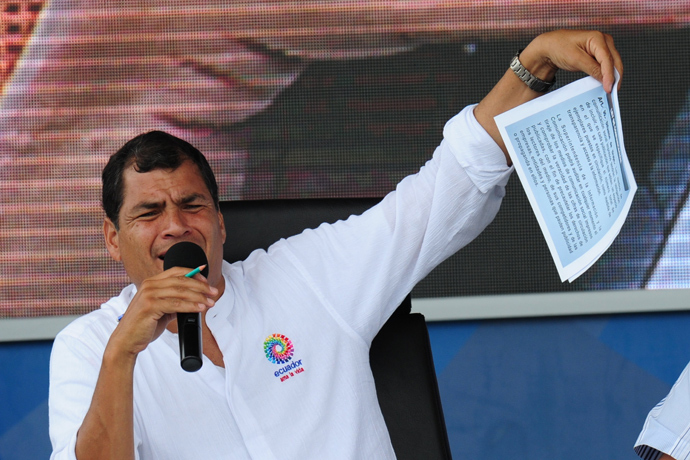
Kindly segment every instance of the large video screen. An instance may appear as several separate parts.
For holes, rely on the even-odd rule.
[[[72,315],[92,311],[129,282],[121,267],[110,259],[103,243],[99,175],[109,156],[135,134],[159,128],[190,141],[206,154],[217,175],[222,200],[315,197],[384,196],[403,176],[418,171],[440,141],[445,122],[467,104],[478,102],[504,73],[513,55],[540,32],[561,28],[595,28],[612,34],[626,64],[620,98],[625,144],[639,187],[627,224],[613,246],[594,267],[573,283],[561,283],[545,242],[516,175],[512,177],[502,209],[494,222],[476,241],[443,264],[414,290],[417,297],[690,287],[690,213],[685,206],[690,190],[690,59],[690,2],[653,0],[435,1],[297,1],[137,0],[107,1],[1,1],[0,82],[0,318]],[[559,87],[584,75],[558,74]]]

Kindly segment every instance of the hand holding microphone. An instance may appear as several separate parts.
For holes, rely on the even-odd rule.
[[[188,372],[194,372],[200,369],[203,363],[202,333],[200,313],[177,313],[179,343],[180,351],[181,367]],[[173,267],[182,267],[198,269],[199,267],[205,266],[200,272],[204,277],[208,276],[208,263],[207,258],[202,248],[194,243],[188,242],[180,242],[169,248],[164,258],[164,269],[167,270]],[[200,271],[187,273],[186,277],[191,277]]]

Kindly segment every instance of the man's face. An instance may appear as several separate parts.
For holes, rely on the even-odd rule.
[[[123,176],[124,197],[119,216],[119,231],[107,217],[103,226],[108,251],[115,260],[122,262],[128,275],[137,287],[146,279],[162,272],[164,255],[173,244],[183,241],[189,241],[197,244],[203,248],[209,260],[209,284],[222,290],[223,279],[221,274],[222,248],[226,234],[221,213],[216,210],[212,198],[196,165],[187,159],[175,170],[158,169],[145,173],[137,173],[132,165],[125,169]]]

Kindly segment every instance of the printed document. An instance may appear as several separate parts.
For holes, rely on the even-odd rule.
[[[616,73],[616,83],[611,94],[605,92],[601,83],[591,77],[586,77],[495,117],[497,124],[546,240],[562,281],[573,281],[588,269],[609,247],[619,233],[628,213],[637,187],[624,147],[616,85],[620,77]]]

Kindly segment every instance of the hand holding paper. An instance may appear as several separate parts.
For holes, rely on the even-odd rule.
[[[538,35],[520,54],[520,62],[532,75],[541,80],[552,81],[558,69],[570,71],[582,71],[592,76],[603,84],[608,93],[612,88],[615,76],[614,69],[622,73],[622,63],[620,55],[614,45],[612,36],[595,31],[558,30]],[[504,151],[509,164],[513,161],[508,155],[503,140],[494,120],[495,116],[534,99],[542,94],[530,89],[509,69],[488,95],[475,107],[474,114],[478,121]]]

